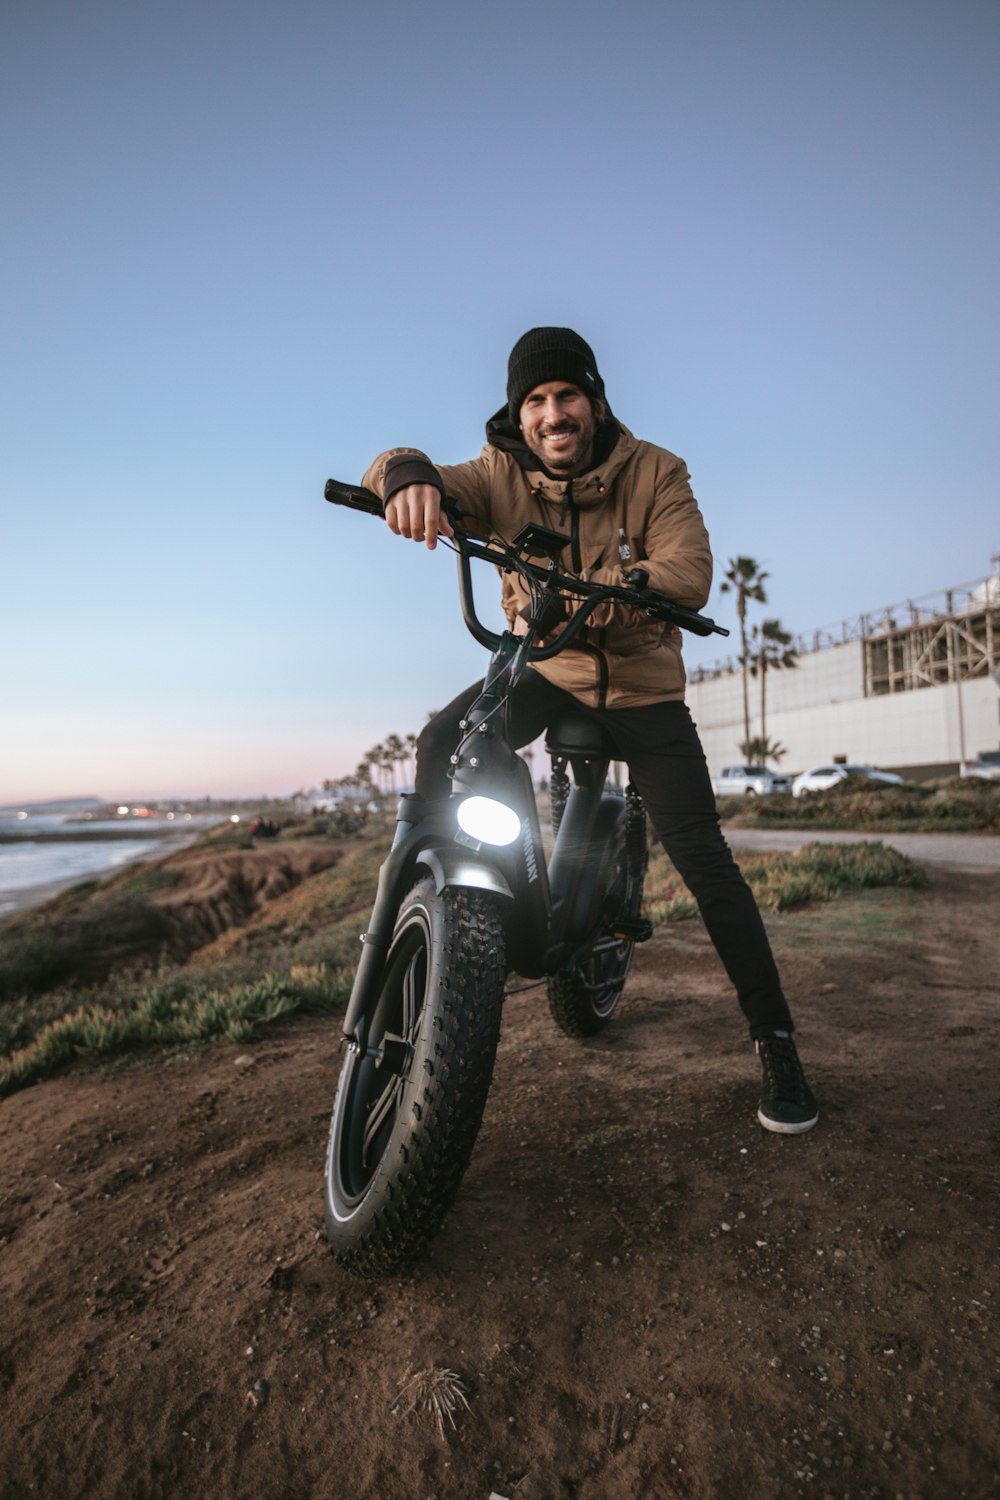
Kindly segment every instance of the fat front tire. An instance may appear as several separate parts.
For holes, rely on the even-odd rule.
[[[483,1116],[499,1040],[506,968],[501,917],[495,896],[457,888],[437,892],[429,878],[412,888],[401,906],[378,993],[368,1021],[367,1052],[347,1050],[334,1107],[326,1162],[324,1208],[328,1241],[339,1263],[362,1276],[385,1275],[416,1259],[441,1226],[465,1172]]]

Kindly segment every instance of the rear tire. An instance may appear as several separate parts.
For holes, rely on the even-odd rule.
[[[569,969],[559,971],[548,979],[548,996],[550,1011],[556,1023],[565,1034],[577,1038],[595,1035],[609,1023],[620,999],[632,961],[634,943],[609,936],[600,939],[588,958]]]
[[[645,814],[637,798],[628,813],[628,831],[614,849],[607,878],[607,893],[597,937],[589,953],[570,968],[559,970],[548,978],[548,998],[551,1015],[561,1030],[570,1037],[581,1038],[595,1035],[606,1027],[616,1010],[630,970],[635,944],[631,939],[614,937],[615,922],[622,918],[635,919],[640,914],[647,859]]]
[[[368,1027],[368,1047],[384,1050],[385,1060],[347,1050],[335,1102],[326,1162],[324,1209],[327,1237],[340,1264],[363,1276],[385,1275],[416,1259],[442,1225],[467,1167],[486,1105],[499,1038],[506,968],[499,902],[486,893],[461,889],[435,890],[433,881],[425,878],[410,891],[401,906]]]

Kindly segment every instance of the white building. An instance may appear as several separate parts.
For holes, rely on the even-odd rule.
[[[915,781],[956,772],[960,763],[983,750],[1000,748],[1000,558],[996,559],[998,571],[988,579],[901,604],[797,642],[798,667],[766,672],[766,737],[785,746],[781,769],[793,773],[824,762],[865,763],[894,770]],[[714,776],[726,765],[745,759],[738,748],[744,740],[742,673],[736,661],[722,668],[692,672],[686,696]],[[751,676],[749,684],[751,738],[761,734],[760,683]]]

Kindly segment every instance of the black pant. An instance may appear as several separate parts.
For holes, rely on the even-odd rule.
[[[511,737],[517,749],[533,741],[557,715],[569,708],[593,715],[609,733],[644,802],[654,830],[697,903],[706,928],[732,982],[754,1038],[793,1028],[769,942],[754,896],[744,880],[719,827],[714,796],[702,748],[688,710],[680,701],[609,710],[592,710],[530,669],[513,690],[510,708]],[[446,796],[450,790],[449,759],[461,737],[460,723],[481,691],[481,681],[462,693],[425,725],[417,740],[416,791],[428,799]]]

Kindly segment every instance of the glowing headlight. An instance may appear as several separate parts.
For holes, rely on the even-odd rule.
[[[457,820],[460,828],[471,838],[479,842],[500,846],[509,845],[520,835],[521,820],[515,811],[497,800],[481,796],[470,796],[460,803],[457,812]]]

